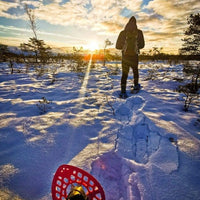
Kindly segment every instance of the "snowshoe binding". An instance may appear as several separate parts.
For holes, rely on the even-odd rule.
[[[88,197],[86,195],[84,190],[82,186],[75,186],[73,184],[70,192],[67,197],[67,200],[88,200]]]

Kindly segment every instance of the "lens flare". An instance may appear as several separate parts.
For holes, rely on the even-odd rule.
[[[79,97],[84,97],[86,92],[88,82],[89,78],[90,71],[92,60],[93,53],[92,55],[91,53],[90,58],[87,68],[83,82],[82,86],[80,90],[80,94]]]
[[[94,51],[100,48],[99,47],[99,46],[97,41],[91,41],[87,46],[87,47],[90,51]]]

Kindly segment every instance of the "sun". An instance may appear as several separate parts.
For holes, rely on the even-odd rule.
[[[91,41],[87,46],[87,47],[90,51],[94,51],[98,49],[99,49],[99,45],[97,41]]]

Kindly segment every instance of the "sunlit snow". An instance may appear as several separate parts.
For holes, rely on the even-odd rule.
[[[182,74],[183,63],[171,65],[163,62],[147,62],[140,63],[140,82],[143,87],[138,94],[132,95],[129,91],[132,84],[132,75],[130,71],[127,87],[129,98],[125,99],[117,98],[120,91],[121,63],[111,62],[103,66],[98,62],[95,67],[91,67],[92,56],[85,71],[82,75],[71,71],[68,63],[63,63],[61,68],[58,64],[54,84],[51,83],[51,74],[47,73],[38,78],[31,69],[27,74],[24,64],[16,66],[21,72],[14,71],[11,75],[7,63],[0,63],[0,180],[0,198],[6,199],[17,198],[15,199],[38,200],[51,199],[51,185],[54,173],[61,164],[70,164],[82,168],[97,178],[105,190],[106,200],[189,200],[198,200],[200,196],[200,124],[199,120],[200,110],[198,103],[192,104],[188,112],[183,111],[185,95],[177,93],[176,88],[180,83],[176,81]],[[155,70],[156,76],[151,79],[147,79],[150,70]]]

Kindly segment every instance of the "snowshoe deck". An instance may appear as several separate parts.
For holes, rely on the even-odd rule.
[[[52,199],[55,200],[67,199],[68,194],[68,190],[70,189],[73,184],[76,184],[83,187],[88,198],[91,199],[101,200],[105,200],[105,194],[103,189],[99,182],[91,175],[87,172],[77,167],[69,165],[61,165],[57,170],[54,176],[52,184]]]

